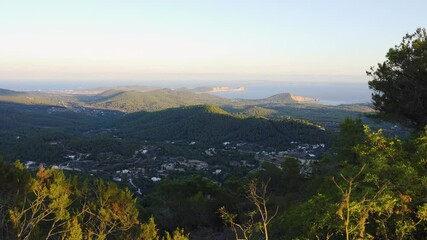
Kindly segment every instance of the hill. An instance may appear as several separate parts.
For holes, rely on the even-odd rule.
[[[261,107],[256,106],[253,106],[246,108],[242,111],[239,113],[246,116],[250,116],[257,117],[257,116],[268,117],[279,114],[278,113],[278,111],[272,109]]]
[[[239,141],[257,143],[262,145],[283,148],[288,147],[291,141],[297,141],[307,143],[311,143],[328,142],[328,134],[315,125],[300,121],[290,120],[269,120],[264,118],[246,117],[241,117],[230,114],[218,107],[205,105],[203,106],[196,106],[163,110],[155,112],[141,112],[129,114],[118,120],[116,124],[122,137],[129,137],[141,140],[177,140],[196,141],[205,144],[216,144],[227,141]]]
[[[109,98],[105,91],[101,96],[107,96],[105,99],[101,99],[101,101],[95,101],[89,104],[93,107],[118,110],[126,112],[147,111],[155,111],[170,108],[204,104],[212,104],[221,105],[229,102],[229,100],[208,94],[202,93],[195,93],[194,91],[186,89],[173,90],[164,88],[146,92],[134,91],[127,91],[111,94]]]
[[[89,109],[86,111],[73,111],[64,107],[40,105],[32,105],[0,102],[0,132],[2,131],[15,132],[20,131],[26,134],[31,134],[32,131],[49,130],[64,130],[72,132],[81,132],[104,126],[106,122],[123,114],[118,112],[108,111],[101,111]]]
[[[200,87],[195,90],[182,88],[174,90],[165,88],[148,91],[136,91],[138,90],[124,91],[115,89],[111,89],[93,96],[91,101],[88,102],[91,107],[118,110],[126,112],[149,111],[156,111],[165,109],[196,105],[211,104],[219,106],[263,106],[267,107],[298,103],[303,102],[310,102],[315,101],[315,99],[295,96],[290,93],[283,93],[272,96],[268,98],[251,100],[243,99],[228,99],[213,95],[200,91]]]
[[[0,87],[0,96],[10,96],[22,94],[22,92],[19,92],[6,89],[1,89]]]
[[[267,98],[264,101],[272,103],[289,103],[302,102],[306,102],[315,101],[315,99],[311,98],[302,97],[300,96],[296,96],[290,93],[280,93]]]
[[[17,103],[33,105],[33,104],[42,105],[62,105],[60,101],[58,101],[58,99],[46,97],[42,95],[37,94],[33,92],[21,92],[4,89],[0,89],[0,102],[4,102]]]

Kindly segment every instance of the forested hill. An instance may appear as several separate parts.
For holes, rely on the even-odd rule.
[[[299,96],[294,95],[290,93],[281,93],[262,99],[249,100],[245,99],[240,99],[239,98],[238,103],[242,105],[255,105],[270,106],[286,104],[297,103],[305,103],[309,102],[313,103],[318,100],[311,98],[310,98]]]
[[[201,93],[197,93],[191,90],[185,89],[178,90],[164,89],[159,89],[147,92],[133,91],[124,91],[120,92],[109,90],[100,94],[104,98],[90,102],[89,105],[93,107],[118,110],[128,112],[134,112],[143,110],[146,111],[154,111],[172,108],[203,104],[213,104],[220,105],[229,103],[229,100],[208,94]]]
[[[35,104],[40,105],[55,105],[62,106],[62,102],[58,101],[58,97],[47,97],[40,94],[36,94],[32,92],[21,92],[4,89],[0,89],[0,102],[4,102],[17,103],[33,105]]]
[[[291,141],[295,141],[307,143],[313,143],[328,142],[328,133],[317,126],[304,121],[290,120],[269,120],[264,118],[254,117],[239,117],[230,114],[218,107],[207,105],[197,106],[171,109],[155,112],[141,112],[129,114],[118,120],[116,124],[122,137],[130,137],[142,140],[163,140],[167,139],[172,140],[176,139],[181,140],[196,141],[204,143],[219,143],[225,141],[243,141],[257,143],[268,146],[284,148],[289,145]]]
[[[20,93],[18,92],[6,89],[4,89],[0,88],[0,95],[8,96],[9,95],[15,95]]]
[[[244,106],[253,105],[274,106],[286,104],[293,104],[303,102],[313,102],[315,99],[296,96],[290,93],[281,93],[267,98],[250,100],[246,99],[228,99],[205,93],[200,93],[194,90],[188,89],[178,89],[174,90],[165,88],[142,92],[134,90],[126,91],[111,89],[93,96],[92,101],[87,102],[90,107],[118,110],[126,112],[149,111],[155,111],[164,109],[198,105],[209,104],[220,106]]]

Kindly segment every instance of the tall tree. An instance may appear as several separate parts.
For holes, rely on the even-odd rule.
[[[26,170],[24,165],[18,161],[13,164],[5,163],[0,156],[0,239],[13,239],[13,224],[10,220],[10,216],[9,212],[12,208],[18,204],[23,204],[26,192],[30,190],[32,181],[30,173]]]
[[[67,223],[70,216],[68,208],[71,203],[71,193],[69,184],[63,172],[53,169],[45,169],[44,167],[40,167],[36,177],[31,183],[30,190],[26,195],[22,206],[16,206],[12,209],[10,209],[10,219],[15,229],[17,238],[20,239],[30,239],[34,237],[33,233],[40,227],[41,223],[49,224],[45,226],[46,234],[46,240],[57,234],[63,233],[63,228]]]
[[[269,240],[268,227],[272,220],[277,215],[278,211],[278,206],[274,213],[270,212],[267,205],[269,200],[268,187],[269,181],[265,182],[258,183],[256,179],[252,180],[248,183],[247,197],[250,202],[255,206],[255,210],[250,211],[246,214],[247,216],[247,222],[240,224],[236,222],[237,215],[229,212],[222,206],[218,211],[225,224],[230,226],[232,231],[235,235],[236,240],[247,240],[252,239],[253,234],[258,231],[262,233],[263,237],[257,235],[258,239],[262,239]]]
[[[386,55],[387,60],[382,63],[378,63],[377,67],[371,67],[370,71],[367,71],[367,75],[373,78],[369,83],[369,86],[374,92],[372,96],[374,107],[381,112],[408,119],[419,129],[427,124],[427,33],[425,28],[418,28],[415,33],[405,35],[401,43],[390,49]]]
[[[87,234],[89,239],[95,239],[102,240],[107,239],[115,234],[120,234],[126,232],[139,223],[137,218],[139,213],[136,207],[136,200],[128,189],[121,190],[116,184],[99,179],[95,181],[93,188],[85,190],[84,197],[85,201],[83,204],[83,208],[84,230]]]

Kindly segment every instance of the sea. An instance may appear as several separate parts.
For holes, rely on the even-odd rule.
[[[212,94],[223,97],[229,98],[258,99],[266,98],[276,94],[285,93],[291,93],[294,95],[318,99],[319,103],[327,105],[352,104],[359,103],[370,103],[372,91],[369,88],[367,83],[273,83],[266,84],[257,84],[242,86],[245,87],[245,91],[239,92],[217,92]]]

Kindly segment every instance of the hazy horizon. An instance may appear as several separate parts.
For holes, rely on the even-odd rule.
[[[427,2],[418,0],[406,1],[402,4],[398,1],[257,1],[224,1],[205,2],[185,0],[181,1],[88,1],[51,1],[44,0],[31,2],[9,1],[0,3],[0,88],[11,82],[25,85],[49,83],[53,85],[60,83],[86,82],[93,86],[98,82],[121,85],[149,82],[190,82],[229,81],[243,81],[358,82],[366,82],[365,71],[377,63],[384,61],[387,50],[400,42],[403,35],[412,32],[424,22],[424,11],[427,7]],[[285,76],[299,76],[292,79]]]
[[[325,75],[243,75],[221,74],[208,75],[200,74],[181,74],[179,75],[148,75],[139,79],[95,79],[67,80],[62,79],[54,80],[45,80],[39,79],[30,81],[25,79],[15,80],[2,80],[0,88],[5,88],[13,90],[25,91],[44,90],[74,90],[101,87],[106,87],[129,86],[134,85],[160,87],[175,88],[186,87],[191,88],[203,86],[217,86],[238,87],[246,85],[279,84],[350,84],[354,83],[367,84],[367,76]]]

